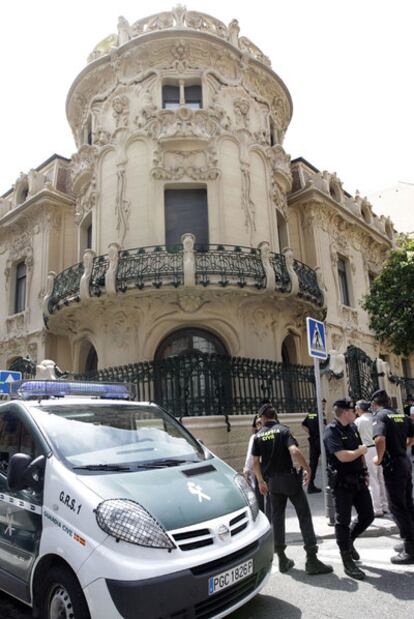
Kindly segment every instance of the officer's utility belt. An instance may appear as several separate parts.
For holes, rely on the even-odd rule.
[[[362,470],[357,473],[342,474],[337,470],[332,468],[328,468],[328,473],[329,485],[332,490],[334,490],[337,488],[341,488],[351,490],[358,490],[363,488],[366,484],[366,473]]]

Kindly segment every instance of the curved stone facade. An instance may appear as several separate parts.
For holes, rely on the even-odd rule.
[[[378,345],[368,326],[368,317],[358,304],[395,241],[392,221],[375,215],[366,197],[348,195],[336,173],[321,172],[301,158],[292,162],[282,145],[292,114],[292,101],[284,82],[274,73],[266,55],[241,32],[235,19],[227,26],[212,16],[179,8],[130,23],[120,17],[117,33],[99,43],[70,89],[67,100],[67,116],[78,148],[70,160],[56,156],[17,179],[15,186],[0,199],[0,271],[6,293],[1,301],[0,367],[8,368],[18,356],[54,359],[61,368],[74,372],[152,362],[162,353],[167,358],[191,352],[249,359],[251,368],[260,374],[260,360],[309,365],[305,332],[306,315],[326,320],[332,368],[350,345],[363,349],[373,358],[386,354],[391,373],[403,375],[402,361]],[[211,445],[239,465],[243,446],[223,434],[224,420],[209,418],[207,438]],[[344,372],[329,372],[323,386],[328,404],[348,389]],[[211,376],[197,373],[198,408],[209,390],[217,396],[217,385],[208,385]],[[286,374],[280,397],[299,402],[299,389]],[[245,432],[247,418],[233,417],[233,428]],[[268,391],[259,391],[248,402],[257,403]],[[180,378],[174,388],[184,389]]]

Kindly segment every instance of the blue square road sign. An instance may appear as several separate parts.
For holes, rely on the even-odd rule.
[[[306,318],[307,326],[307,330],[308,350],[311,357],[322,359],[327,359],[328,356],[326,346],[326,336],[324,323],[315,319],[308,317]]]
[[[20,381],[22,378],[22,372],[12,371],[7,370],[5,371],[0,371],[0,393],[7,394],[10,392],[10,384],[16,381]]]

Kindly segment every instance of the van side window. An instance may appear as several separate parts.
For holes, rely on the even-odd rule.
[[[12,413],[4,412],[0,417],[0,473],[7,474],[8,464],[12,455],[16,453],[23,453],[29,455],[32,459],[41,454],[41,450],[35,441],[33,436],[24,424]]]

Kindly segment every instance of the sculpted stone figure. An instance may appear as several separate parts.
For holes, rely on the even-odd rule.
[[[126,43],[131,37],[131,31],[129,22],[122,16],[121,15],[118,19],[118,45],[120,46]]]

